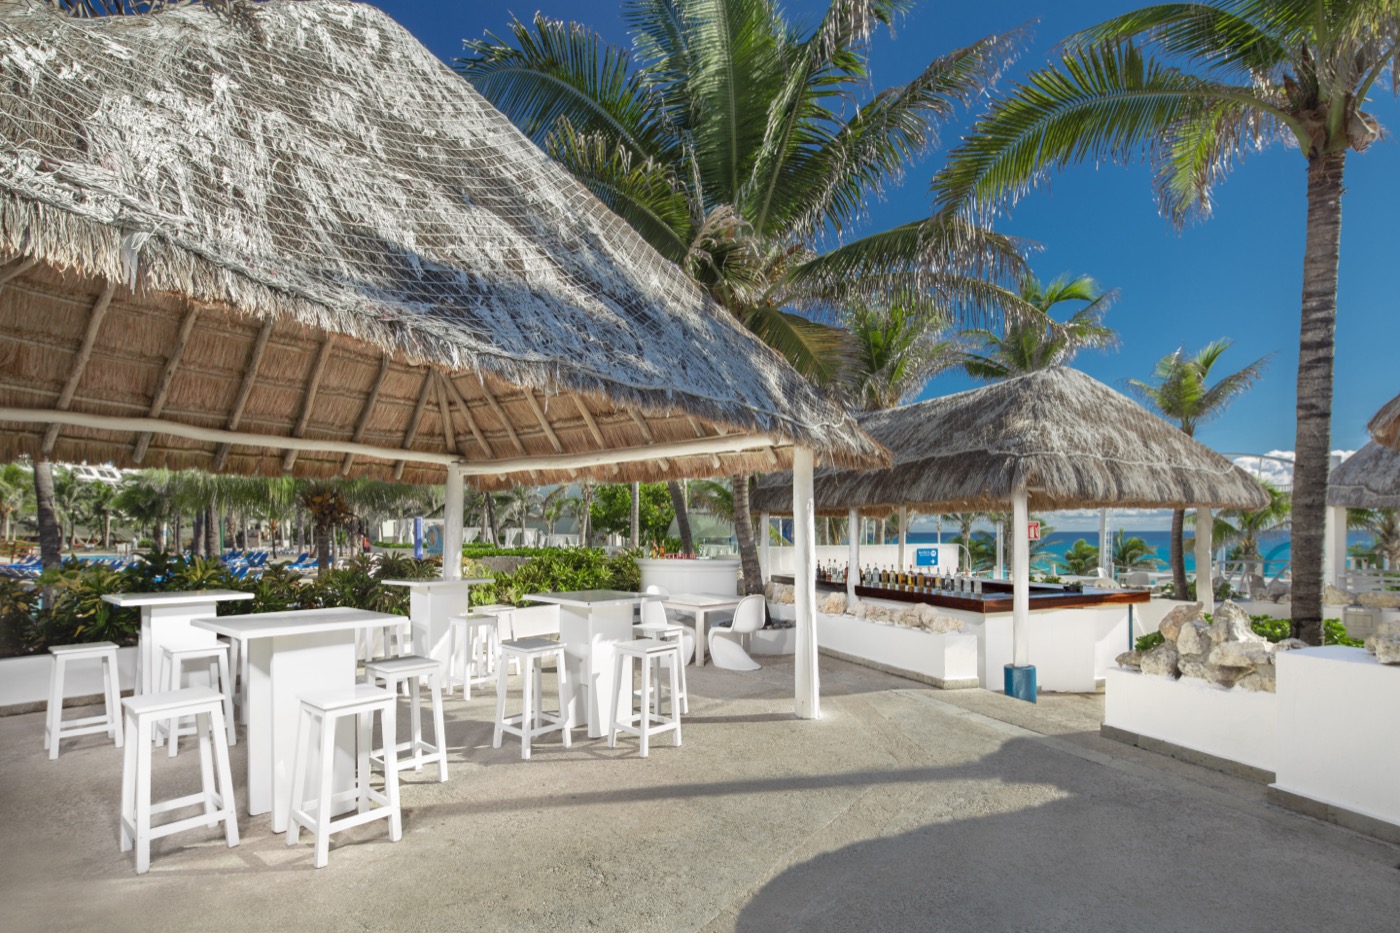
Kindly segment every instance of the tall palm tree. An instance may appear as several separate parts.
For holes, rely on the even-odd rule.
[[[1141,537],[1127,535],[1121,528],[1114,532],[1112,539],[1112,564],[1118,571],[1127,572],[1142,570],[1153,570],[1161,566],[1162,562],[1156,555],[1156,551],[1147,544]]]
[[[3,538],[7,541],[13,540],[13,520],[28,503],[33,493],[33,483],[31,472],[18,463],[8,463],[0,467],[0,515],[3,515]]]
[[[1152,381],[1129,380],[1127,385],[1142,401],[1165,418],[1175,422],[1184,433],[1193,437],[1198,425],[1221,415],[1233,400],[1248,390],[1260,377],[1269,357],[1263,357],[1235,372],[1220,376],[1211,384],[1216,364],[1233,343],[1227,339],[1219,339],[1208,344],[1192,356],[1186,356],[1182,348],[1158,360],[1154,368]],[[1184,534],[1185,510],[1173,510],[1171,539],[1169,556],[1173,577],[1173,593],[1177,599],[1187,599],[1184,554]]]
[[[962,357],[962,341],[950,333],[950,323],[945,313],[921,313],[903,301],[880,305],[855,303],[841,318],[852,337],[854,349],[850,375],[843,381],[852,407],[868,410],[887,409],[900,405],[916,396],[933,376],[958,364]]]
[[[1018,35],[994,35],[934,60],[908,84],[883,90],[859,106],[853,102],[867,91],[869,39],[907,5],[903,0],[834,0],[816,27],[804,32],[787,20],[773,0],[629,0],[624,7],[632,50],[608,45],[587,26],[544,19],[509,23],[510,37],[469,41],[458,71],[669,260],[675,261],[754,334],[819,383],[841,373],[848,348],[843,332],[795,312],[799,308],[829,316],[855,298],[886,297],[903,289],[933,304],[981,314],[1018,302],[1015,294],[985,277],[1021,268],[1019,244],[957,219],[933,218],[849,241],[823,254],[815,248],[819,238],[845,235],[862,217],[867,202],[936,141],[935,126],[989,87],[1010,57]],[[761,586],[745,477],[734,477],[735,517],[746,586],[753,593]]]
[[[1000,332],[982,327],[964,332],[966,337],[981,344],[981,353],[966,353],[962,364],[970,376],[987,380],[999,380],[1069,363],[1081,349],[1113,347],[1117,342],[1116,332],[1102,322],[1102,318],[1117,296],[1117,291],[1105,291],[1091,278],[1062,276],[1045,285],[1031,276],[1024,276],[1020,286],[1020,296],[1031,310],[1007,317]],[[1050,313],[1054,307],[1065,302],[1082,302],[1083,306],[1062,323]]]
[[[1210,213],[1215,184],[1251,149],[1271,142],[1294,146],[1306,163],[1307,213],[1303,261],[1295,444],[1293,634],[1313,644],[1322,644],[1322,562],[1330,436],[1343,177],[1350,151],[1362,152],[1383,135],[1375,119],[1362,108],[1373,88],[1394,82],[1400,38],[1400,13],[1394,0],[1214,0],[1204,3],[1165,3],[1120,15],[1068,39],[1058,63],[1033,75],[990,110],[936,180],[941,208],[971,219],[1015,199],[1043,180],[1051,169],[1084,162],[1127,161],[1144,154],[1154,168],[1161,211],[1177,226]]]
[[[1392,509],[1348,509],[1348,528],[1369,531],[1374,535],[1374,550],[1380,566],[1382,560],[1388,562],[1391,567],[1400,566],[1400,510]]]
[[[34,462],[33,476],[36,504],[36,513],[41,560],[45,569],[60,568],[62,561],[62,532],[54,495],[54,480],[51,462],[41,457]]]
[[[1259,482],[1268,496],[1268,503],[1258,510],[1222,510],[1214,521],[1213,534],[1215,540],[1225,544],[1236,544],[1239,559],[1248,563],[1262,561],[1259,545],[1260,537],[1266,532],[1288,527],[1291,519],[1291,496],[1267,480],[1261,478]]]

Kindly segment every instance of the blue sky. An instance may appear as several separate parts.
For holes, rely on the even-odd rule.
[[[1239,366],[1274,353],[1261,384],[1197,436],[1223,452],[1289,451],[1293,448],[1297,337],[1305,209],[1305,163],[1297,151],[1276,147],[1250,157],[1218,191],[1214,218],[1178,234],[1158,215],[1146,166],[1071,169],[999,221],[998,229],[1038,241],[1044,248],[1031,262],[1042,280],[1063,273],[1088,274],[1122,294],[1107,320],[1123,337],[1117,352],[1081,354],[1074,365],[1110,385],[1148,376],[1156,359],[1184,344],[1190,350],[1221,336],[1236,342],[1224,361]],[[1400,140],[1387,139],[1348,162],[1338,323],[1333,447],[1353,450],[1365,441],[1364,422],[1400,389],[1394,358],[1400,327],[1393,280],[1397,257],[1394,217],[1400,216]],[[940,3],[925,0],[888,35],[877,38],[872,57],[875,88],[905,82],[933,58],[985,35],[1032,22],[1032,38],[1002,84],[1045,62],[1055,42],[1069,33],[1143,3],[1102,0],[1005,0],[995,3]],[[461,40],[492,30],[502,35],[512,12],[527,20],[538,10],[548,16],[585,22],[619,45],[627,42],[617,3],[610,0],[486,0],[450,5],[402,0],[379,4],[443,59],[460,55]],[[937,150],[911,169],[903,185],[870,208],[869,232],[925,216],[929,209],[928,182],[943,158]],[[1400,105],[1384,90],[1370,107],[1392,134],[1400,130]],[[785,6],[799,21],[812,23],[826,4],[817,0],[790,0]],[[924,398],[972,387],[965,377],[945,375],[930,383]],[[962,124],[946,129],[944,147],[955,144]]]

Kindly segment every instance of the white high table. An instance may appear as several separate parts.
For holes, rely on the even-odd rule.
[[[399,616],[351,608],[325,608],[308,610],[246,614],[196,619],[192,625],[241,641],[250,665],[247,691],[248,801],[251,816],[271,811],[274,832],[287,830],[291,779],[302,695],[319,691],[353,687],[357,675],[356,631],[403,619]],[[338,731],[335,776],[337,794],[352,787],[355,757],[354,726],[347,719]]]
[[[138,607],[142,610],[138,663],[139,670],[136,691],[143,694],[154,693],[162,650],[167,645],[186,645],[212,643],[218,639],[211,633],[192,627],[192,620],[216,613],[218,602],[251,599],[252,593],[223,589],[182,592],[120,593],[103,595],[102,600],[120,607]]]
[[[696,621],[694,665],[698,667],[704,664],[706,647],[705,626],[706,612],[714,610],[735,609],[743,597],[732,595],[685,593],[661,598],[663,606],[693,613]]]
[[[572,685],[567,698],[565,714],[569,729],[582,725],[585,718],[589,737],[601,737],[607,733],[609,716],[623,686],[615,680],[613,644],[633,640],[634,607],[643,601],[660,599],[660,595],[608,590],[588,590],[559,593],[527,594],[524,598],[532,601],[557,604],[560,608],[560,639],[564,646],[569,680]]]
[[[384,580],[385,585],[407,587],[410,592],[410,614],[413,650],[415,654],[429,656],[445,664],[449,663],[450,647],[450,619],[455,616],[465,615],[469,610],[470,586],[492,582],[489,577],[458,580],[427,579],[419,580]]]

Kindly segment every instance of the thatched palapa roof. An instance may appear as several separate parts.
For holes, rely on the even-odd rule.
[[[1328,481],[1327,502],[1329,506],[1372,509],[1400,508],[1400,453],[1375,442],[1369,442],[1331,471]]]
[[[6,4],[0,39],[0,460],[45,451],[56,459],[326,476],[348,471],[437,482],[447,461],[510,462],[515,476],[480,478],[482,485],[566,480],[574,469],[522,468],[521,460],[678,444],[739,435],[772,439],[739,452],[687,453],[583,471],[614,480],[717,473],[790,464],[790,444],[810,446],[828,463],[879,462],[884,453],[772,352],[747,332],[397,24],[372,7],[331,0],[177,7],[148,16],[74,20],[32,0]],[[229,432],[407,451],[404,458],[353,450],[288,452],[211,434]]]
[[[1368,428],[1373,438],[1378,442],[1392,449],[1400,450],[1400,394],[1380,409],[1368,424]]]
[[[1263,507],[1268,499],[1256,481],[1244,471],[1121,394],[1074,369],[1052,368],[942,398],[859,416],[861,426],[894,454],[894,466],[884,470],[819,470],[815,491],[818,510],[838,515],[853,507],[869,514],[882,514],[904,506],[927,512],[1006,510],[1017,487],[1026,485],[1030,509],[1043,511],[1108,507]],[[785,476],[768,476],[759,485],[752,502],[754,510],[785,513],[791,510],[791,493]]]

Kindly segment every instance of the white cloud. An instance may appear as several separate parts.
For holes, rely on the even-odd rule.
[[[1293,470],[1292,463],[1296,457],[1293,450],[1272,450],[1263,455],[1237,456],[1233,458],[1233,462],[1252,475],[1271,482],[1285,489],[1291,487]],[[1340,457],[1344,460],[1354,454],[1355,450],[1332,450],[1332,455]]]

